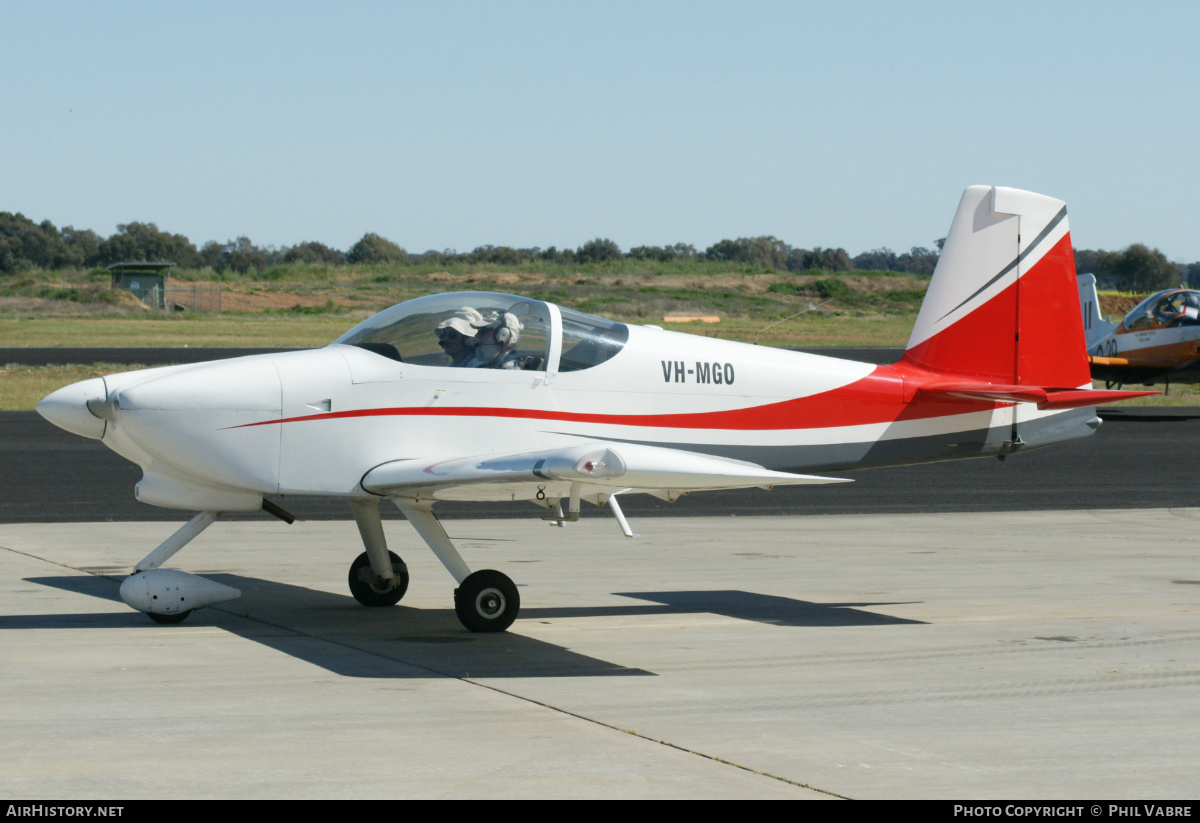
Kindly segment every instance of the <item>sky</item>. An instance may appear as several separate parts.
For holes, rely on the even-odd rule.
[[[46,2],[0,1],[0,73],[8,90],[0,99],[0,210],[109,235],[122,223],[142,220],[201,244],[246,236],[262,247],[316,240],[345,251],[366,232],[379,233],[413,252],[495,245],[574,248],[595,237],[611,238],[623,248],[683,242],[702,249],[726,237],[773,235],[795,246],[907,250],[944,237],[964,187],[979,183],[1029,189],[1067,201],[1075,247],[1117,249],[1142,241],[1180,262],[1200,261],[1197,225],[1200,4],[1160,2],[687,2],[352,2]]]

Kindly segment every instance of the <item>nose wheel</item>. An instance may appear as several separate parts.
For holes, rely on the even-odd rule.
[[[466,577],[454,593],[455,610],[460,621],[470,632],[504,632],[516,619],[520,606],[520,598],[516,586],[506,575],[494,570],[479,570]]]
[[[366,552],[360,554],[350,566],[348,577],[349,587],[354,598],[364,606],[373,607],[391,606],[396,604],[403,598],[409,583],[409,576],[406,566],[398,555],[388,551],[394,577],[390,582],[376,576]]]
[[[185,611],[167,614],[148,612],[145,614],[155,623],[166,625],[176,625],[182,623],[192,612],[191,608]]]

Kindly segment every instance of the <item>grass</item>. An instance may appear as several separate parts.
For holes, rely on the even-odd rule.
[[[32,410],[38,401],[57,389],[75,382],[115,373],[142,369],[148,366],[105,363],[95,363],[86,365],[26,366],[9,364],[0,368],[0,411]]]
[[[774,271],[706,261],[663,263],[627,260],[574,266],[538,262],[519,266],[456,264],[444,269],[433,266],[297,266],[274,268],[260,274],[218,275],[210,270],[173,272],[172,282],[180,287],[191,281],[221,284],[223,312],[151,312],[129,293],[108,291],[106,272],[34,271],[0,281],[0,347],[49,346],[82,347],[256,346],[297,347],[324,345],[378,309],[424,294],[465,290],[513,292],[629,323],[661,325],[668,315],[718,315],[721,324],[674,329],[751,343],[759,331],[818,302],[821,309],[772,327],[761,339],[764,344],[780,346],[858,345],[902,345],[907,338],[929,278],[885,272]]]
[[[166,347],[187,346],[216,347],[313,347],[326,345],[356,324],[361,318],[348,315],[295,314],[291,315],[238,315],[197,314],[184,317],[155,317],[97,316],[0,318],[0,347]]]
[[[772,320],[737,318],[724,319],[718,324],[706,324],[701,322],[664,324],[661,320],[646,321],[670,330],[736,341],[753,343],[757,334],[759,344],[783,348],[797,348],[823,346],[870,346],[874,347],[905,346],[915,321],[915,315],[887,316],[861,316],[816,312],[811,312],[763,330]]]
[[[330,343],[358,322],[359,317],[301,315],[289,318],[278,316],[194,316],[188,319],[153,319],[94,317],[0,319],[0,347],[265,347],[288,348],[317,347]],[[759,337],[759,344],[780,347],[835,346],[903,346],[908,338],[916,316],[856,316],[821,312],[805,314],[771,327]],[[699,335],[751,343],[775,319],[727,318],[716,324],[694,323],[664,324],[661,315],[632,321]]]
[[[1195,407],[1200,406],[1200,385],[1194,384],[1172,384],[1167,393],[1165,385],[1157,385],[1145,386],[1134,384],[1126,384],[1122,388],[1129,391],[1158,391],[1164,393],[1114,404],[1113,408],[1144,407]],[[1106,387],[1103,381],[1093,381],[1093,388],[1102,390]]]

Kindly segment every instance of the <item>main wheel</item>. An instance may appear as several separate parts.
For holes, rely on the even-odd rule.
[[[185,611],[169,614],[159,614],[151,612],[146,613],[151,620],[158,624],[171,625],[180,624],[191,614],[192,610],[190,609]]]
[[[455,609],[460,622],[469,630],[475,632],[500,632],[506,630],[516,619],[520,605],[520,597],[516,585],[505,575],[495,570],[480,570],[469,575],[454,592]]]
[[[368,555],[364,552],[357,557],[350,567],[348,577],[349,587],[354,598],[364,606],[373,607],[391,606],[397,604],[405,594],[409,583],[409,576],[406,566],[398,555],[389,551],[389,556],[394,574],[392,586],[380,586],[372,568]]]

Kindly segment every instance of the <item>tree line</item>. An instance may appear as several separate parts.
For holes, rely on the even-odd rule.
[[[1183,285],[1200,286],[1200,263],[1182,264],[1173,263],[1160,251],[1139,243],[1131,245],[1122,251],[1112,251],[1077,249],[1074,254],[1077,273],[1095,273],[1099,287],[1138,293],[1151,292]]]
[[[472,264],[517,265],[538,262],[582,264],[628,259],[663,262],[708,260],[778,271],[870,269],[931,275],[939,252],[918,246],[899,255],[884,247],[852,257],[842,248],[795,248],[773,236],[721,240],[701,252],[690,244],[633,247],[626,253],[611,239],[597,238],[575,248],[517,248],[484,244],[467,253],[448,250],[411,254],[397,244],[377,234],[367,233],[345,252],[312,240],[281,248],[258,246],[245,236],[223,243],[209,241],[198,248],[186,236],[162,231],[153,223],[134,222],[118,225],[116,233],[105,239],[90,229],[57,228],[47,219],[38,224],[19,213],[0,212],[0,273],[11,274],[34,268],[50,270],[94,268],[121,262],[163,261],[176,263],[180,268],[246,273],[292,264],[352,265],[361,264]]]
[[[162,231],[153,223],[134,222],[118,225],[116,232],[105,239],[90,229],[57,228],[48,220],[36,223],[20,213],[0,212],[0,273],[9,275],[35,268],[50,270],[95,268],[122,262],[163,261],[176,263],[182,269],[211,269],[215,272],[245,274],[293,264],[326,265],[394,264],[451,266],[455,264],[518,265],[543,262],[571,265],[626,260],[669,262],[712,261],[765,270],[847,272],[857,270],[889,271],[922,275],[932,274],[945,238],[935,242],[936,249],[917,247],[898,254],[885,247],[850,256],[843,248],[798,248],[772,236],[726,238],[700,251],[690,244],[633,247],[626,253],[611,239],[596,238],[574,249],[531,248],[485,245],[468,252],[430,250],[418,255],[375,233],[367,233],[345,252],[312,240],[281,248],[260,247],[244,236],[224,243],[209,241],[198,248],[186,236]],[[1132,291],[1151,291],[1194,280],[1200,286],[1200,262],[1182,266],[1171,262],[1158,250],[1136,243],[1123,251],[1075,250],[1077,271],[1095,273],[1101,286]]]

